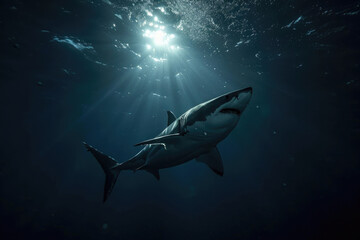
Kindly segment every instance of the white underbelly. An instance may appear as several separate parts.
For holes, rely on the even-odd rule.
[[[184,138],[181,142],[177,144],[167,145],[165,150],[164,146],[156,145],[158,146],[153,146],[149,153],[148,157],[146,161],[146,165],[150,168],[155,168],[157,169],[166,168],[182,164],[195,158],[199,156],[209,150],[207,146],[203,146],[197,141],[192,140],[188,138],[184,137]]]

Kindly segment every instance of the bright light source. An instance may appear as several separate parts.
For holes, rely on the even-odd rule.
[[[145,37],[147,37],[151,38],[152,33],[151,35],[152,32],[151,31],[147,29],[146,31],[145,29],[145,33],[142,35]]]
[[[170,49],[174,51],[180,49],[180,48],[181,47],[172,45],[171,44]]]
[[[157,19],[159,18],[155,16],[154,19],[155,22],[160,21]]]
[[[153,31],[151,31],[147,29],[143,35],[145,37],[147,37],[153,40],[155,45],[160,46],[164,46],[168,44],[169,40],[170,40],[174,37],[172,37],[165,32],[161,30]]]
[[[164,45],[166,45],[168,43],[168,39],[166,37],[166,33],[160,30],[153,33],[153,39],[155,44],[159,46]]]
[[[153,15],[150,11],[146,10],[145,10],[148,16],[153,16]]]
[[[175,50],[179,48],[178,46],[174,45],[173,40],[176,36],[173,34],[169,34],[165,32],[163,27],[159,28],[152,28],[144,30],[143,31],[143,36],[152,40],[152,43],[147,43],[146,45],[146,49],[149,50],[157,50],[157,48],[162,48],[163,50],[167,49],[168,50]]]

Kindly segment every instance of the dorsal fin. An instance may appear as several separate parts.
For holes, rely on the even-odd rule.
[[[217,148],[215,147],[209,152],[200,156],[196,159],[197,161],[202,162],[206,164],[217,174],[221,176],[223,176],[224,171],[223,166],[222,160],[219,152]]]
[[[168,126],[176,120],[176,116],[171,111],[167,111],[168,119]]]

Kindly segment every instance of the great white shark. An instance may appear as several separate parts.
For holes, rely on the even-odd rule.
[[[85,147],[90,151],[100,164],[106,175],[103,200],[105,202],[111,193],[120,171],[125,170],[144,170],[154,175],[156,179],[160,180],[159,169],[173,167],[187,162],[193,159],[206,164],[217,174],[222,176],[224,172],[222,160],[219,152],[217,148],[217,144],[229,135],[230,132],[234,129],[251,98],[252,94],[252,87],[234,91],[220,96],[200,104],[190,109],[177,118],[171,111],[167,111],[168,119],[168,126],[158,135],[154,138],[135,144],[135,146],[140,146],[144,145],[143,149],[130,159],[124,162],[119,163],[113,158],[101,152],[84,142]]]

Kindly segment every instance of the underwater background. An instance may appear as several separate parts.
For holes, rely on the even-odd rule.
[[[110,0],[35,1],[15,0],[2,0],[0,4],[0,90],[1,118],[0,199],[0,239],[360,239],[360,152],[359,148],[360,122],[360,33],[360,1],[260,0],[227,1],[221,0],[120,1]],[[104,172],[83,145],[85,141],[120,162],[128,160],[141,149],[133,144],[157,136],[167,125],[166,111],[171,110],[178,116],[193,106],[228,92],[249,86],[253,87],[253,96],[237,127],[218,147],[223,159],[225,172],[223,177],[214,174],[206,165],[193,161],[177,167],[160,170],[161,180],[157,180],[147,172],[122,171],[107,203],[102,204]]]

